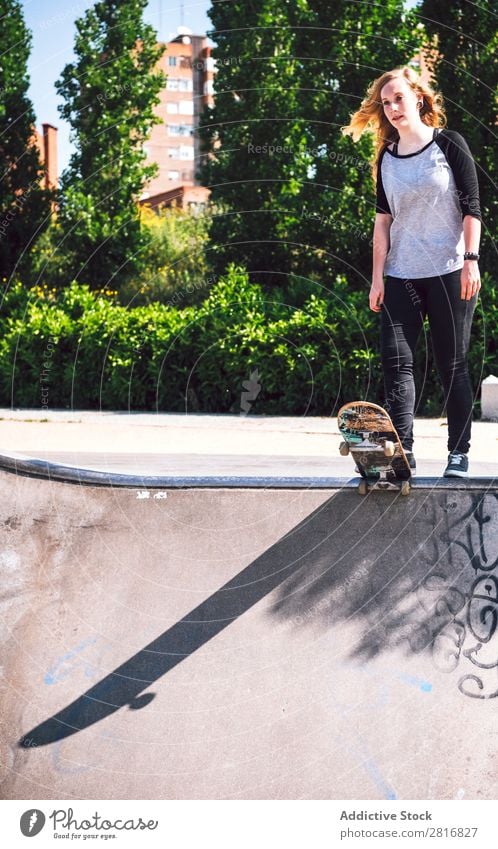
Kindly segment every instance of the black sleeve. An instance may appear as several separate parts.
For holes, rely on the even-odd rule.
[[[479,190],[476,167],[472,154],[465,139],[458,132],[445,130],[438,134],[436,139],[443,151],[453,173],[462,216],[470,215],[482,221],[480,206]]]
[[[381,166],[386,147],[380,153],[377,165],[376,197],[376,212],[386,214],[392,215],[385,193],[382,180],[382,171]]]

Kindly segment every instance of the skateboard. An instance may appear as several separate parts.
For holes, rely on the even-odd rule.
[[[395,428],[387,412],[378,405],[361,401],[355,401],[342,406],[338,414],[338,427],[343,438],[339,450],[342,456],[352,455],[362,479],[358,487],[360,495],[365,495],[372,490],[396,490],[407,496],[410,491],[411,469]]]

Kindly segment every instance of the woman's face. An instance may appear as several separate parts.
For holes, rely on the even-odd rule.
[[[412,90],[404,78],[398,77],[388,82],[381,90],[381,102],[383,106],[384,113],[392,125],[399,129],[399,128],[415,126],[420,120],[420,111],[416,104],[422,101],[422,97]]]

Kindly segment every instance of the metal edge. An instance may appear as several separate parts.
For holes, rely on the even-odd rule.
[[[206,476],[152,476],[132,475],[79,468],[17,454],[0,454],[0,470],[20,476],[85,486],[120,487],[147,489],[224,488],[305,489],[325,489],[330,490],[357,489],[361,478],[308,477]],[[416,477],[411,481],[412,489],[479,490],[498,491],[498,478],[479,477],[473,478],[446,478]]]

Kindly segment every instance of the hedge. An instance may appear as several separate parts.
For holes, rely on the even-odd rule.
[[[382,378],[379,360],[378,317],[368,309],[368,291],[352,291],[344,277],[337,278],[328,288],[306,282],[308,294],[297,304],[281,290],[265,291],[262,285],[250,283],[245,269],[232,266],[200,305],[181,309],[159,303],[130,308],[117,304],[116,292],[94,292],[74,282],[63,290],[35,287],[28,289],[18,283],[4,292],[0,312],[0,405],[10,407],[60,409],[145,410],[280,415],[333,415],[345,400],[359,397],[382,403]],[[498,326],[498,300],[495,291],[485,282],[482,305],[476,314],[471,360],[473,378],[477,387],[482,376],[497,370],[496,333]],[[417,361],[417,382],[422,395],[417,414],[441,415],[442,399],[439,383],[422,341]]]

